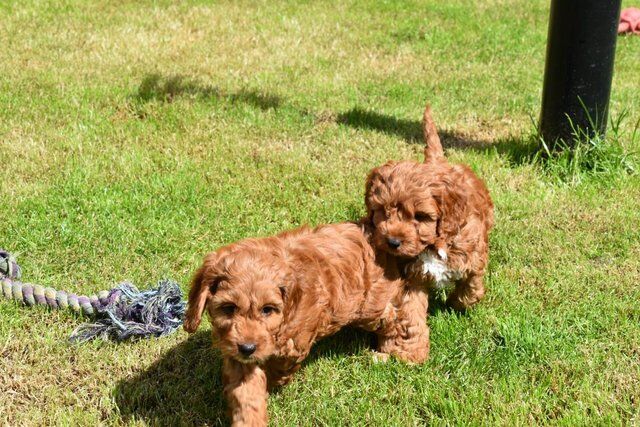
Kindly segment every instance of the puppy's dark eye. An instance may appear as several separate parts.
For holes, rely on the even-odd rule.
[[[237,308],[234,304],[226,304],[222,306],[221,305],[220,309],[225,315],[230,316],[234,314]]]
[[[278,310],[276,307],[267,305],[263,307],[262,306],[261,313],[264,317],[269,316],[272,314],[277,312]]]
[[[430,221],[432,220],[431,216],[425,213],[419,212],[417,213],[416,213],[414,217],[416,221],[422,222],[426,221]]]

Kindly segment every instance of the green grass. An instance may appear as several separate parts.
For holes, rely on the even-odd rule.
[[[128,279],[144,287],[165,276],[179,280],[185,287],[204,253],[239,238],[268,235],[293,226],[358,219],[363,212],[363,181],[369,169],[389,159],[422,158],[418,122],[426,99],[431,102],[451,160],[468,163],[488,184],[496,205],[496,226],[492,235],[487,299],[462,317],[436,308],[431,314],[432,354],[424,366],[372,363],[368,335],[350,330],[320,343],[295,381],[269,398],[269,409],[273,425],[519,425],[526,424],[607,425],[640,424],[640,184],[636,157],[640,143],[632,134],[640,115],[638,60],[640,37],[619,38],[611,105],[612,117],[628,116],[585,162],[565,158],[531,162],[531,120],[539,111],[549,3],[543,0],[298,2],[119,1],[107,2],[29,0],[0,3],[0,219],[0,245],[18,255],[27,281],[86,294]],[[66,425],[225,424],[218,357],[209,347],[208,326],[191,338],[182,331],[169,338],[124,344],[92,343],[71,347],[66,338],[82,318],[0,302],[0,425]]]
[[[617,119],[610,121],[610,129],[608,135],[593,134],[587,129],[580,128],[572,124],[572,135],[570,141],[558,140],[554,147],[538,135],[539,141],[528,160],[534,163],[538,163],[550,175],[556,177],[559,181],[574,185],[578,184],[585,179],[605,180],[607,181],[637,173],[639,155],[638,150],[640,133],[640,119],[633,126],[630,133],[624,135],[622,125],[628,114],[624,110]],[[589,127],[596,128],[593,120],[589,119]]]

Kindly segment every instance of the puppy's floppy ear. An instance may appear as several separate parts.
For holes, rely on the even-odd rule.
[[[370,197],[371,199],[371,192],[373,184],[373,176],[377,174],[377,167],[371,171],[367,177],[365,184],[365,204],[367,212],[366,221],[371,225],[373,221],[373,211],[371,208]],[[364,218],[362,221],[365,222]]]
[[[437,231],[438,236],[446,238],[456,235],[464,224],[462,222],[466,216],[467,196],[460,188],[444,176],[431,185],[432,194],[438,206],[440,213],[438,218]]]
[[[206,305],[207,299],[210,294],[213,283],[206,280],[205,274],[211,265],[215,263],[218,257],[216,253],[212,253],[206,256],[202,266],[196,272],[193,277],[188,299],[188,306],[183,327],[188,333],[194,333],[197,329],[199,325]]]
[[[382,170],[385,165],[372,169],[367,177],[365,185],[365,205],[367,210],[367,214],[366,218],[369,224],[373,226],[373,217],[374,213],[373,204],[374,206],[373,199],[380,195],[376,193],[380,192],[380,182],[384,183],[384,178]]]
[[[296,272],[288,268],[284,278],[278,286],[283,302],[283,314],[288,315],[296,308],[301,296],[299,287],[297,284],[298,280]]]
[[[280,289],[283,294],[283,319],[278,332],[278,339],[285,343],[281,351],[285,356],[296,358],[300,361],[307,355],[317,335],[320,325],[323,320],[321,304],[317,304],[321,297],[316,286],[311,286],[305,289],[299,283],[312,283],[318,279],[317,268],[307,268],[302,265],[293,265]]]

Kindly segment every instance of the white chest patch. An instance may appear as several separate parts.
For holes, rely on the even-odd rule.
[[[462,279],[462,273],[457,270],[453,270],[448,267],[445,260],[441,259],[437,254],[431,251],[425,251],[418,256],[422,269],[422,274],[430,276],[431,280],[433,281],[432,285],[439,289],[446,288],[452,286],[456,280]]]

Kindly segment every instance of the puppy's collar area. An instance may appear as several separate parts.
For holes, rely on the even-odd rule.
[[[425,277],[429,281],[429,285],[439,289],[449,288],[454,285],[455,281],[461,279],[463,275],[461,271],[451,269],[447,264],[447,255],[445,249],[439,249],[436,251],[433,249],[427,249],[418,256],[416,261],[405,266],[405,275],[410,272],[417,273]]]

